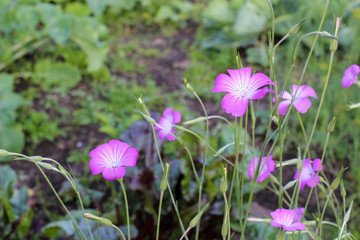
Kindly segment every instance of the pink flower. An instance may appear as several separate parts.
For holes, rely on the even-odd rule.
[[[281,115],[286,115],[288,106],[290,105],[293,98],[294,98],[293,103],[294,108],[303,114],[306,113],[311,106],[312,103],[308,97],[313,97],[317,99],[317,96],[314,90],[314,89],[307,85],[301,85],[299,86],[293,83],[292,88],[292,94],[286,91],[283,92],[282,96],[279,94],[284,100],[280,102],[278,108],[280,116]]]
[[[167,108],[163,113],[163,117],[161,117],[158,123],[158,126],[155,126],[155,130],[159,130],[159,137],[163,142],[165,138],[165,137],[170,141],[172,141],[176,139],[176,138],[177,137],[173,136],[176,131],[175,132],[174,126],[175,124],[180,122],[181,120],[181,115],[179,111],[173,111],[173,108]]]
[[[233,70],[228,70],[229,75],[223,74],[218,75],[215,82],[215,86],[212,92],[229,92],[224,97],[221,105],[225,112],[231,114],[236,117],[242,116],[245,114],[248,104],[249,99],[259,99],[265,96],[265,94],[269,91],[268,87],[263,86],[270,85],[275,85],[267,76],[261,73],[257,73],[251,76],[251,67],[241,69]]]
[[[345,88],[349,87],[357,81],[358,76],[360,72],[360,68],[358,65],[354,64],[352,65],[344,71],[344,74],[342,78],[342,83],[341,87]]]
[[[303,215],[305,211],[305,208],[302,208],[296,207],[295,210],[296,211],[295,222],[300,222],[300,219],[301,221]]]
[[[270,222],[271,225],[276,227],[280,227],[285,231],[291,231],[306,230],[306,226],[303,223],[296,221],[297,210],[279,209],[278,209],[273,212],[270,213],[272,217],[274,220]]]
[[[261,162],[261,164],[259,170],[260,171],[259,175],[257,179],[257,182],[262,182],[267,178],[269,177],[270,173],[274,171],[275,169],[275,163],[272,159],[272,155],[269,155],[267,162],[266,159],[268,157],[262,157]],[[254,176],[259,160],[258,156],[253,159],[252,158],[248,169],[248,174],[252,181],[254,177]],[[254,160],[255,162],[255,168],[254,165]],[[265,162],[266,160],[266,164]]]
[[[303,190],[306,184],[310,187],[314,187],[318,184],[320,180],[319,175],[315,180],[316,175],[318,171],[322,170],[321,160],[316,158],[311,166],[311,159],[309,158],[302,161],[303,165],[300,178],[300,189]],[[298,179],[299,177],[299,170],[297,170],[295,174],[294,179]]]
[[[102,172],[104,179],[108,180],[121,179],[125,174],[126,170],[125,166],[135,166],[136,164],[138,153],[137,149],[129,146],[129,145],[118,140],[111,140],[107,143],[102,144],[91,151],[89,155],[91,158],[89,163],[89,167],[94,176]]]

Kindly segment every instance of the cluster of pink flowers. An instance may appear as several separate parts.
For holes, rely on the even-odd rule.
[[[236,117],[243,116],[246,112],[249,100],[258,99],[262,98],[268,93],[275,93],[268,87],[275,84],[266,75],[259,73],[251,74],[251,67],[235,70],[228,70],[229,75],[223,74],[218,75],[215,82],[215,86],[212,92],[226,92],[221,104],[224,111]],[[118,140],[111,140],[107,143],[102,144],[91,151],[89,155],[91,158],[89,164],[90,169],[94,175],[102,173],[103,177],[108,180],[121,179],[125,175],[126,167],[132,167],[136,165],[138,154],[137,149],[128,145]],[[278,106],[279,115],[286,115],[289,105],[293,104],[294,108],[301,113],[306,113],[312,104],[309,97],[317,98],[315,91],[309,85],[297,85],[293,84],[291,93],[284,91],[277,96],[282,99]],[[303,208],[290,209],[278,209],[271,213],[272,218],[271,225],[289,231],[304,230],[307,228],[300,221],[304,212]],[[175,125],[181,121],[181,113],[171,108],[167,108],[154,128],[158,131],[159,137],[163,142],[165,138],[169,141],[172,141],[176,139]],[[301,175],[298,169],[293,179],[299,179],[300,189],[303,190],[305,186],[314,187],[319,183],[319,177],[317,172],[322,170],[321,159],[315,159],[311,164],[311,159],[309,158],[302,161],[302,165]],[[274,170],[276,165],[271,155],[260,159],[256,157],[252,159],[248,169],[248,175],[253,180],[255,176],[257,182],[262,182],[269,177]],[[353,65],[346,70],[342,82],[342,87],[347,87],[357,81],[357,76],[360,72],[360,66]],[[258,174],[255,174],[259,164]]]
[[[136,148],[131,147],[127,144],[118,140],[110,140],[109,142],[100,145],[96,148],[91,151],[89,155],[91,158],[89,163],[89,167],[93,175],[101,174],[102,172],[104,179],[108,180],[121,179],[125,174],[126,170],[125,166],[135,166],[137,160],[138,152]],[[162,141],[166,138],[170,141],[176,140],[174,125],[181,121],[181,115],[179,111],[173,111],[173,108],[167,108],[164,112],[159,122],[155,127],[155,129],[159,130],[159,137]]]

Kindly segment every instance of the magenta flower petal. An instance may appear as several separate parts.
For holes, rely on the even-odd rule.
[[[360,72],[360,68],[358,65],[354,64],[352,65],[344,71],[344,74],[342,78],[342,83],[341,87],[345,88],[349,87],[357,81],[358,76]]]
[[[171,114],[173,114],[173,120],[174,124],[176,124],[180,122],[181,120],[181,115],[179,111],[175,111]]]
[[[305,211],[305,208],[302,208],[296,207],[295,210],[296,211],[295,222],[300,222],[301,219]]]
[[[262,157],[259,170],[260,171],[259,175],[257,179],[257,182],[262,182],[267,178],[269,177],[270,173],[274,171],[275,169],[275,163],[272,159],[272,155],[269,155],[269,156],[266,162],[266,158],[268,157]],[[251,179],[252,181],[254,177],[254,176],[257,166],[259,163],[259,159],[260,158],[256,157],[252,159],[251,160],[248,170],[248,174]]]
[[[163,113],[163,117],[161,117],[158,123],[155,127],[156,130],[159,130],[159,137],[163,142],[166,137],[169,141],[172,141],[176,139],[176,138],[177,137],[173,136],[176,132],[174,126],[175,124],[180,122],[181,120],[181,115],[179,111],[173,111],[173,108],[166,108]]]
[[[131,147],[124,153],[122,162],[122,166],[130,166],[132,167],[136,165],[138,154],[138,152],[136,148]]]
[[[317,99],[318,98],[314,89],[307,85],[301,85],[299,86],[295,84],[292,85],[292,91],[294,95],[296,93],[296,97],[297,99],[307,97],[312,97]],[[295,92],[297,91],[297,93]]]
[[[321,161],[321,159],[314,159],[313,162],[313,170],[316,171],[322,170],[323,166],[322,168]]]
[[[283,229],[287,231],[291,231],[306,230],[306,228],[305,224],[304,224],[300,222],[296,222],[292,224],[287,226],[283,226]]]
[[[126,170],[124,166],[135,166],[137,157],[139,152],[134,148],[129,147],[129,145],[118,140],[110,140],[109,143],[105,143],[92,150],[89,154],[91,158],[89,162],[89,167],[93,175],[103,173],[103,177],[108,180],[112,180],[117,178],[121,178],[125,175]]]
[[[215,82],[215,86],[212,92],[231,92],[236,90],[236,84],[234,80],[232,78],[225,74],[221,74],[219,75],[218,75]]]
[[[293,106],[294,104],[295,109],[299,111],[299,112],[303,114],[306,113],[311,106],[312,103],[311,102],[309,98],[304,97],[304,98],[297,99],[295,100]]]
[[[271,225],[276,227],[280,227],[284,230],[291,231],[305,230],[306,226],[302,223],[297,221],[295,221],[297,213],[296,210],[282,209],[278,209],[273,212],[270,213],[273,219],[274,220],[270,222]]]
[[[221,105],[223,109],[226,112],[234,116],[239,117],[244,115],[246,111],[248,104],[248,99],[258,99],[264,97],[267,92],[269,91],[266,85],[275,85],[267,76],[261,73],[257,73],[251,76],[251,67],[241,69],[233,70],[228,70],[229,75],[223,74],[218,75],[216,79],[214,88],[211,92],[228,92],[223,99]]]
[[[281,101],[278,106],[279,115],[286,115],[288,106],[290,105],[291,101],[289,100],[283,100],[285,101]]]
[[[278,106],[279,114],[282,115],[286,115],[287,109],[291,102],[291,100],[293,100],[293,104],[296,110],[297,110],[301,113],[306,113],[311,106],[311,102],[309,98],[310,97],[317,98],[316,92],[310,86],[306,85],[300,85],[300,86],[293,84],[292,87],[292,92],[291,94],[286,91],[278,95],[284,100],[279,103],[279,108]]]
[[[310,187],[314,187],[318,184],[320,179],[318,175],[316,179],[315,180],[316,175],[320,168],[320,170],[322,170],[322,166],[320,166],[319,159],[315,159],[312,167],[311,160],[311,159],[309,158],[302,161],[303,165],[300,178],[300,189],[303,190],[306,184],[307,185]],[[299,170],[297,170],[295,174],[294,179],[298,179],[299,177]]]
[[[126,171],[125,167],[118,167],[116,168],[108,168],[104,169],[102,174],[103,174],[104,179],[109,180],[120,179],[124,176]]]

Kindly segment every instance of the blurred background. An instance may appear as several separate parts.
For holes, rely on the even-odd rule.
[[[217,75],[238,67],[234,56],[239,53],[244,65],[268,74],[267,38],[271,25],[271,14],[267,0],[172,0],[0,0],[0,149],[53,158],[74,172],[77,177],[86,208],[95,209],[119,226],[126,225],[123,199],[118,184],[103,180],[101,176],[91,176],[88,166],[88,151],[112,138],[120,139],[138,148],[140,152],[137,167],[128,170],[125,180],[128,192],[132,225],[132,236],[136,239],[154,239],[158,204],[161,170],[154,149],[149,125],[134,111],[138,106],[136,99],[141,95],[157,121],[166,107],[173,107],[181,112],[184,120],[190,120],[202,114],[201,108],[191,93],[184,88],[182,78],[186,78],[205,102],[209,114],[218,114],[233,119],[219,108],[222,95],[211,93]],[[360,238],[358,231],[360,188],[360,109],[348,110],[348,104],[360,102],[360,90],[356,85],[346,89],[341,88],[341,78],[345,69],[351,65],[360,63],[360,1],[331,1],[322,30],[333,33],[335,18],[342,17],[337,51],[327,93],[311,148],[312,158],[321,157],[328,123],[335,116],[337,121],[335,130],[330,138],[325,157],[326,163],[325,174],[331,181],[342,166],[348,167],[344,180],[348,191],[347,201],[355,200],[350,227],[355,235]],[[76,235],[72,225],[37,169],[31,163],[0,158],[0,239],[73,239]],[[305,17],[309,17],[297,34],[286,40],[277,51],[276,60],[277,83],[282,86],[290,65],[293,49],[300,36],[318,29],[325,4],[325,0],[273,0],[276,19],[275,40],[280,40],[291,28]],[[170,179],[186,227],[197,207],[197,185],[192,176],[191,166],[185,152],[177,142],[164,142],[161,147],[164,160],[172,161]],[[212,155],[208,160],[204,198],[213,205],[204,217],[200,233],[201,239],[219,239],[222,221],[223,201],[218,192],[223,163]],[[313,87],[320,97],[328,66],[330,40],[319,38],[303,82]],[[160,234],[163,239],[177,239],[181,234],[169,197],[165,194]],[[295,114],[291,118],[289,129],[291,133],[285,142],[284,159],[297,157],[297,148],[305,143],[298,119]],[[74,192],[62,176],[48,171],[47,173],[66,204],[76,213],[79,208]],[[264,185],[258,185],[253,215],[263,217],[276,208],[277,200],[271,201]],[[211,122],[211,143],[216,150],[233,140],[233,132],[222,123]],[[314,37],[307,37],[301,44],[296,65],[289,82],[297,83]],[[268,115],[268,104],[266,100],[260,102],[256,110],[258,118],[256,133],[257,146],[261,147]],[[277,230],[263,224],[249,224],[248,239],[273,239]],[[201,166],[204,145],[190,135],[183,134],[193,154],[196,166]],[[301,117],[309,134],[319,101],[312,99],[313,107]],[[117,239],[117,233],[111,229],[100,227],[101,239]],[[295,170],[290,167],[283,180],[292,180]],[[240,230],[234,213],[232,231]],[[203,125],[192,125],[193,130],[203,133]],[[299,204],[306,200],[306,191]],[[232,150],[225,153],[231,159]],[[276,148],[272,158],[278,158]],[[243,157],[249,162],[251,155]],[[329,228],[328,237],[334,235]],[[311,206],[317,208],[314,201]]]

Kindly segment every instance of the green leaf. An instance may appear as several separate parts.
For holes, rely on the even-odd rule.
[[[44,90],[51,91],[55,87],[57,87],[64,91],[66,91],[77,85],[81,79],[81,75],[78,69],[72,65],[68,63],[59,62],[55,62],[55,63],[48,59],[43,59],[45,60],[38,61],[35,66],[35,73],[33,77],[33,80],[41,85]]]
[[[63,15],[53,19],[55,20],[51,22],[48,27],[48,33],[50,36],[57,44],[62,45],[68,40],[70,35],[71,23],[69,17],[65,15]]]
[[[16,233],[19,239],[25,239],[28,234],[29,234],[34,216],[34,210],[29,208],[21,218],[20,224],[18,225],[16,229]]]
[[[266,25],[269,23],[270,17],[266,0],[261,3],[256,4],[258,1],[247,1],[241,8],[238,12],[236,19],[233,26],[233,31],[236,35],[244,37],[251,37],[256,36],[260,33],[266,30]]]
[[[25,186],[23,186],[18,190],[16,190],[12,196],[10,201],[13,207],[16,218],[18,218],[23,215],[25,214],[25,213],[28,209],[29,208],[27,204],[28,198],[27,189],[29,189]]]
[[[72,220],[59,220],[61,221],[56,221],[48,224],[42,228],[42,234],[47,236],[52,237],[57,236],[57,235],[61,230],[64,231],[65,235],[68,236],[75,234],[75,229],[74,229]]]
[[[16,183],[17,179],[17,177],[16,172],[9,166],[5,165],[0,168],[0,189],[1,189],[7,192],[8,195],[6,196],[10,197],[12,193],[13,188]]]
[[[247,61],[251,64],[259,64],[264,67],[267,67],[269,64],[267,54],[266,47],[264,43],[261,43],[259,47],[248,48],[246,49]]]
[[[104,46],[100,47],[97,46],[93,43],[89,41],[84,37],[80,36],[76,36],[75,34],[71,36],[71,38],[75,43],[79,45],[82,50],[84,51],[87,56],[88,64],[87,70],[90,72],[94,72],[98,70],[102,67],[108,51],[108,46]]]
[[[155,21],[158,22],[164,21],[166,20],[177,21],[178,19],[178,14],[174,12],[174,11],[170,6],[164,5],[162,6],[161,6],[157,13],[155,17]]]
[[[74,14],[76,16],[81,17],[85,17],[90,15],[91,11],[89,7],[83,3],[79,2],[70,2],[72,3],[68,3],[65,7],[65,11],[68,12],[70,12]]]
[[[8,198],[5,197],[5,194],[4,196],[0,190],[0,200],[2,205],[5,210],[6,215],[9,222],[12,223],[15,219],[14,212],[12,207]]]
[[[3,149],[14,152],[21,152],[24,146],[24,134],[23,134],[21,126],[16,124],[6,125],[5,126],[0,124],[0,148]]]
[[[205,9],[203,15],[204,13],[204,17],[210,20],[221,23],[232,23],[235,19],[235,14],[230,5],[228,1],[224,0],[212,0],[209,4]]]

